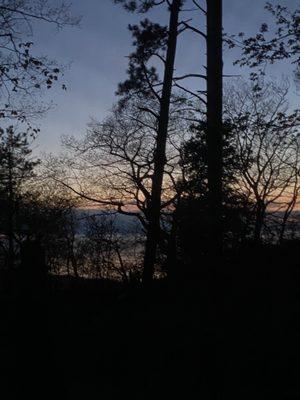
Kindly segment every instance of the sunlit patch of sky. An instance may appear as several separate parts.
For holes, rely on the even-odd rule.
[[[82,16],[81,28],[67,28],[59,32],[50,27],[40,23],[36,26],[34,39],[36,51],[55,59],[60,63],[70,66],[66,70],[61,82],[66,84],[68,91],[62,91],[60,84],[48,91],[42,101],[53,102],[53,107],[39,123],[41,130],[38,145],[41,151],[59,152],[61,135],[74,135],[78,137],[84,133],[90,117],[101,119],[108,113],[116,99],[115,93],[118,83],[126,78],[126,71],[128,60],[126,56],[132,51],[130,34],[127,29],[127,24],[138,22],[142,17],[127,13],[110,0],[73,0],[73,14]],[[263,10],[265,0],[224,0],[224,31],[233,34],[243,31],[247,34],[256,33],[261,23],[269,21],[268,14]],[[205,64],[205,43],[197,36],[188,34],[179,41],[176,73],[189,72],[199,73],[201,66]],[[233,62],[237,55],[237,51],[224,50],[224,73],[231,75],[248,75],[248,70],[233,66]],[[268,78],[286,75],[293,81],[292,66],[287,62],[277,64],[268,70]],[[163,23],[167,23],[167,15],[159,9],[148,16]],[[292,81],[290,100],[292,105],[296,107],[299,99]],[[297,0],[279,1],[294,10],[299,4]],[[199,14],[194,14],[195,22],[205,30],[204,19]],[[195,81],[195,85],[201,84]]]

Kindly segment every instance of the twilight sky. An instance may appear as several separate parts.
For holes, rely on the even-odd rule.
[[[127,28],[128,23],[136,22],[141,19],[141,15],[136,16],[125,12],[121,7],[113,4],[111,0],[73,0],[73,14],[82,16],[81,28],[67,28],[59,33],[43,24],[36,25],[34,40],[36,51],[55,59],[62,64],[70,64],[70,68],[66,70],[63,81],[67,86],[67,91],[60,90],[59,85],[48,91],[42,100],[53,102],[53,107],[39,123],[41,132],[38,144],[40,151],[55,152],[59,150],[60,144],[60,136],[64,134],[72,134],[78,136],[84,134],[86,125],[91,117],[101,119],[107,114],[116,99],[115,92],[118,82],[124,79],[127,65],[127,56],[131,50],[131,38]],[[224,30],[229,33],[237,33],[241,31],[248,33],[256,32],[261,23],[267,21],[267,15],[263,8],[266,0],[224,0]],[[200,42],[198,36],[187,34],[185,38],[180,39],[177,61],[177,71],[196,72],[205,62],[203,50],[205,44]],[[247,74],[246,70],[231,66],[235,52],[226,50],[224,56],[224,74]],[[280,77],[283,73],[291,76],[291,68],[287,62],[276,65],[271,71],[272,75]],[[167,23],[166,15],[157,12],[148,15],[154,19]],[[292,9],[299,5],[299,0],[280,0],[280,4],[286,4]],[[298,100],[297,96],[292,95],[291,101],[296,104]],[[194,18],[198,18],[198,14],[194,14]],[[187,12],[187,18],[192,17]]]

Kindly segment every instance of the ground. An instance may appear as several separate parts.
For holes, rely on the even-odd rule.
[[[47,295],[2,296],[2,320],[0,335],[2,391],[6,391],[5,400],[20,399],[25,396],[32,399],[116,399],[124,396],[139,400],[178,397],[189,399],[197,398],[210,399],[267,399],[276,396],[283,399],[294,399],[300,397],[300,386],[299,339],[300,335],[299,312],[300,300],[299,291],[300,275],[293,266],[284,266],[285,270],[275,267],[270,259],[270,265],[263,269],[243,265],[237,264],[230,269],[223,268],[217,279],[206,274],[196,274],[174,282],[157,282],[147,297],[140,288],[125,286],[118,283],[89,281],[73,282],[68,285],[57,280],[51,283]]]

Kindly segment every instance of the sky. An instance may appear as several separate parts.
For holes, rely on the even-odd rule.
[[[143,16],[129,14],[118,5],[114,5],[112,0],[73,0],[73,15],[82,17],[80,27],[66,28],[58,32],[51,27],[39,22],[34,28],[35,33],[33,38],[36,52],[57,60],[61,64],[66,66],[64,75],[60,82],[66,84],[68,91],[62,91],[60,85],[55,86],[43,96],[43,101],[52,103],[52,109],[38,122],[41,131],[37,144],[38,152],[58,152],[60,148],[60,136],[67,135],[82,136],[85,132],[87,124],[91,118],[102,119],[108,114],[113,104],[117,99],[115,93],[118,83],[125,79],[128,60],[126,56],[132,51],[130,34],[127,29],[128,24],[138,22]],[[268,21],[267,14],[263,8],[266,0],[224,0],[224,31],[233,34],[243,31],[247,34],[255,33],[262,22]],[[204,43],[196,36],[188,34],[180,39],[176,64],[177,72],[197,72],[205,62]],[[225,49],[224,54],[224,74],[247,75],[247,70],[232,66],[236,53]],[[274,76],[279,76],[286,74],[292,77],[292,69],[288,63],[280,63],[269,72]],[[167,24],[167,15],[159,9],[155,13],[149,14],[149,18]],[[299,5],[299,0],[283,0],[279,3],[288,5],[292,9]],[[292,92],[291,102],[296,104],[299,97]]]

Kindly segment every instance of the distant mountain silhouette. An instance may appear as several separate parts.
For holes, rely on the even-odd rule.
[[[109,211],[102,210],[96,209],[78,209],[75,211],[78,219],[78,223],[77,232],[78,235],[84,235],[85,231],[86,221],[86,217],[91,216],[98,216],[100,220],[101,216],[105,216],[112,219],[114,222],[118,232],[123,235],[130,234],[143,234],[143,229],[140,223],[136,217],[121,214]],[[294,211],[290,217],[290,222],[297,225],[300,224],[300,211]],[[275,213],[280,218],[283,213],[279,211]]]
[[[77,232],[78,235],[84,235],[86,227],[87,222],[86,217],[95,216],[99,219],[104,216],[114,221],[115,226],[118,232],[123,235],[130,234],[143,234],[143,230],[141,224],[136,217],[124,215],[109,211],[93,209],[76,209],[76,215],[78,219],[78,223]]]

